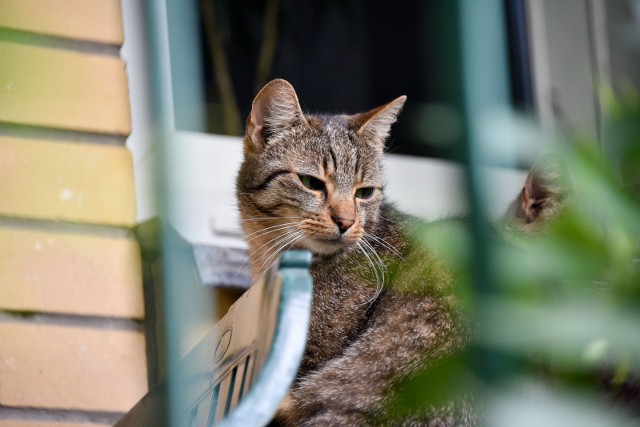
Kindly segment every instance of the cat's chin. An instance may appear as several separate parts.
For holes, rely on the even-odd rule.
[[[327,240],[323,240],[311,237],[307,237],[300,242],[300,245],[314,253],[322,255],[330,255],[340,251],[354,244],[343,239]]]

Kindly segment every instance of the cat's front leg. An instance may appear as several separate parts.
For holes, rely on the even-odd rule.
[[[366,421],[369,413],[381,405],[381,395],[377,393],[364,397],[362,388],[375,388],[372,384],[366,384],[362,381],[355,381],[354,374],[343,364],[348,363],[346,359],[340,358],[334,360],[321,370],[306,377],[291,389],[285,406],[281,405],[278,414],[280,421],[289,426],[360,426],[369,425]]]
[[[366,425],[363,414],[359,413],[346,413],[339,411],[329,409],[311,410],[304,410],[301,405],[296,405],[289,392],[279,406],[276,415],[268,427],[279,427],[284,425],[307,426],[362,426]]]
[[[287,419],[291,417],[292,412],[293,414],[293,407],[294,403],[291,396],[291,392],[288,392],[280,403],[275,416],[270,426],[279,426],[285,424]]]
[[[280,405],[274,421],[270,425],[270,427],[285,426],[298,426],[302,427],[307,426],[366,426],[364,414],[357,412],[347,412],[322,407],[321,409],[305,408],[300,402],[296,403],[289,392]]]
[[[392,391],[397,382],[417,371],[426,361],[438,359],[462,347],[463,340],[460,336],[455,314],[442,308],[441,302],[421,295],[390,292],[382,297],[365,331],[345,349],[342,355],[330,360],[319,369],[306,375],[290,390],[291,404],[285,418],[287,425],[369,425],[385,412],[389,404],[394,397]]]
[[[335,427],[339,426],[358,427],[363,427],[371,425],[371,421],[370,423],[363,414],[355,412],[350,412],[338,411],[327,409],[329,410],[324,410],[309,418],[301,422],[298,426],[303,427]]]

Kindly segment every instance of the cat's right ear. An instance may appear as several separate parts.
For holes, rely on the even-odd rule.
[[[251,112],[247,118],[245,148],[245,153],[262,149],[271,135],[278,134],[296,124],[302,123],[308,124],[300,106],[295,90],[290,83],[282,79],[276,79],[264,86],[254,99]]]
[[[567,172],[563,161],[557,156],[551,153],[546,153],[534,166],[529,173],[519,197],[519,205],[516,211],[516,215],[527,222],[534,222],[544,213],[545,209],[553,209],[567,194],[569,185]]]
[[[364,137],[366,141],[376,148],[382,153],[385,145],[385,141],[389,133],[391,126],[396,120],[398,115],[402,109],[407,98],[406,96],[401,96],[384,105],[367,112],[351,116],[351,124],[355,127],[357,134]]]

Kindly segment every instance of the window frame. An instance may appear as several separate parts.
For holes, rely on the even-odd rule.
[[[169,0],[156,2],[152,5],[124,6],[125,32],[138,23],[140,28],[133,34],[127,34],[126,45],[134,38],[134,48],[123,50],[130,78],[134,131],[129,141],[134,157],[140,222],[160,212],[152,187],[162,178],[173,176],[179,178],[166,186],[176,198],[167,211],[169,221],[189,242],[232,247],[244,247],[237,222],[234,191],[235,173],[241,159],[242,138],[176,129],[175,112],[176,91],[172,84],[171,41],[168,30],[167,13],[173,3]],[[463,214],[467,210],[465,198],[462,192],[463,170],[459,164],[445,160],[387,153],[384,160],[387,180],[386,197],[402,210],[427,219]],[[525,173],[512,167],[489,167],[485,172],[492,189],[486,193],[491,199],[492,213],[501,214],[519,191]],[[181,79],[189,95],[179,101],[184,103],[193,102],[196,92],[193,82],[198,76],[193,74]],[[185,63],[196,60],[194,55],[184,55],[185,49],[175,49],[181,53],[181,70],[190,69]],[[194,28],[176,39],[182,42],[194,41]],[[143,130],[136,132],[136,113],[140,109],[145,110],[137,128]],[[165,154],[158,152],[159,141],[164,141],[168,147]],[[194,6],[195,0],[179,3],[186,9]],[[156,165],[160,157],[173,162],[162,162],[160,174]],[[152,36],[142,33],[145,26],[153,27]],[[135,93],[135,86],[147,86],[139,95]],[[182,167],[190,171],[190,176],[180,175]],[[138,52],[146,52],[146,60],[140,60]],[[497,105],[498,109],[504,110],[506,105]],[[146,96],[151,102],[141,101]],[[145,76],[154,76],[146,82]]]
[[[165,0],[156,2],[123,2],[125,41],[122,52],[130,82],[130,95],[133,129],[127,143],[133,155],[139,222],[158,215],[160,211],[154,189],[163,176],[178,175],[181,167],[190,169],[198,179],[184,178],[173,185],[173,192],[182,195],[169,220],[190,242],[244,248],[237,223],[234,192],[235,172],[241,160],[241,138],[175,129],[175,105],[177,92],[181,106],[201,102],[195,82],[199,78],[196,71],[181,80],[183,93],[174,88],[171,76],[176,70],[172,68],[167,17],[168,7],[173,17],[189,18],[194,12],[197,0]],[[611,86],[607,13],[604,0],[571,0],[559,11],[575,18],[568,21],[561,16],[549,21],[548,16],[558,4],[553,0],[524,0],[530,43],[531,69],[536,119],[545,131],[560,132],[567,129],[586,129],[594,137],[602,133],[602,116],[601,107],[594,91],[585,89],[585,80],[595,87],[600,83]],[[450,161],[387,153],[384,160],[388,185],[386,195],[402,210],[429,219],[460,214],[467,210],[464,196],[460,191],[463,175],[460,165]],[[519,189],[526,173],[515,167],[521,153],[510,151],[498,162],[508,167],[487,167],[486,172],[491,190],[487,191],[492,214],[501,214]],[[588,59],[589,67],[585,70],[581,61],[566,61],[566,45],[556,43],[554,38],[567,32],[576,32],[589,36],[572,47],[578,56]],[[497,101],[494,117],[489,114],[477,118],[471,134],[479,134],[502,114],[501,120],[513,123],[504,96]],[[189,49],[175,49],[182,54],[180,71],[201,69],[197,55],[188,53]],[[173,41],[180,43],[197,43],[197,29],[189,25],[187,32]],[[566,74],[583,74],[583,80],[567,78],[552,67],[561,60]],[[158,158],[182,159],[182,165],[163,164],[158,172]],[[158,153],[158,141],[166,141],[171,155]],[[461,15],[473,8],[473,3],[459,0]],[[186,126],[197,129],[199,118]],[[561,111],[570,112],[564,116],[558,112],[559,97]],[[473,43],[472,39],[463,41],[463,46]],[[152,26],[154,37],[148,32]],[[200,206],[192,210],[187,206]],[[198,209],[208,209],[207,214]],[[500,68],[500,64],[488,65]]]

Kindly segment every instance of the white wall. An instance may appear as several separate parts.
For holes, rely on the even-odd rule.
[[[174,209],[171,215],[171,222],[187,239],[195,243],[219,244],[241,246],[234,189],[235,177],[242,158],[242,144],[239,138],[215,136],[199,133],[179,132],[169,151],[172,162],[171,170],[173,186],[171,196]],[[401,210],[429,219],[435,219],[466,212],[465,196],[460,190],[463,177],[461,168],[454,163],[440,160],[397,155],[386,155],[385,168],[388,184],[386,190],[387,198],[396,203]],[[524,172],[511,169],[490,168],[486,170],[487,195],[493,213],[501,215],[520,190],[525,176]]]

